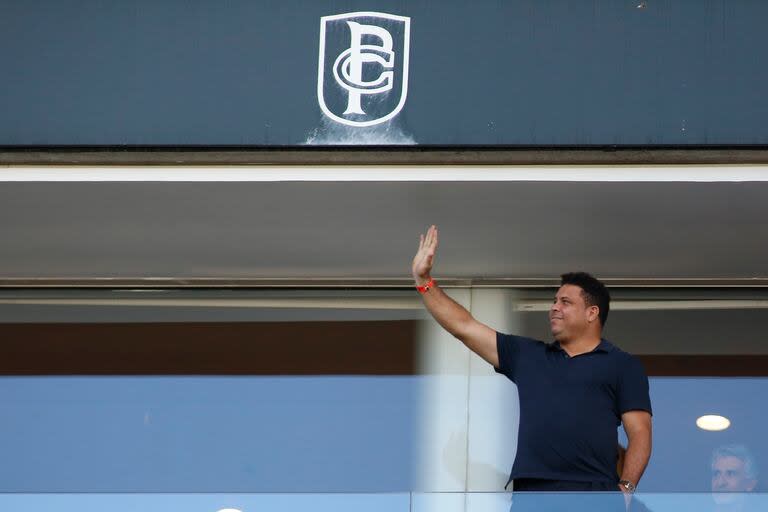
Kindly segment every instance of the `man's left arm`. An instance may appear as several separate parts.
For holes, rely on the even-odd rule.
[[[649,461],[652,445],[652,426],[651,415],[649,412],[641,410],[631,410],[622,414],[621,418],[628,440],[628,446],[626,452],[622,473],[619,478],[622,480],[627,480],[637,486]]]

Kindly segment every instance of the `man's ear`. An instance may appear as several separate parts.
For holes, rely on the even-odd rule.
[[[593,305],[588,307],[588,322],[592,322],[599,319],[599,308],[597,305]]]

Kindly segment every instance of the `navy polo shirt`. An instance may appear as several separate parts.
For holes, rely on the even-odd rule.
[[[510,478],[533,478],[576,481],[617,482],[618,432],[622,413],[633,410],[651,411],[648,380],[640,361],[604,339],[592,352],[570,357],[557,342],[548,344],[534,339],[497,333],[499,366],[496,371],[505,375],[517,385],[520,403],[520,421],[517,452]]]

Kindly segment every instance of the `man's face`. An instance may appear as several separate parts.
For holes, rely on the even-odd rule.
[[[750,492],[754,490],[757,482],[755,479],[749,478],[745,470],[745,465],[743,460],[733,456],[717,457],[712,465],[712,476],[711,487],[713,492]]]
[[[553,338],[558,341],[567,341],[577,337],[585,332],[590,322],[590,318],[596,321],[597,308],[586,304],[581,287],[567,284],[560,287],[550,309],[550,326]]]

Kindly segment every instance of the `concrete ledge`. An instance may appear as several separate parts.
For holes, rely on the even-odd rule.
[[[360,146],[342,146],[315,148],[231,147],[0,147],[0,165],[249,165],[376,165],[419,164],[442,165],[498,165],[565,164],[569,165],[612,164],[768,164],[768,147],[687,147],[683,148],[647,147],[617,147],[609,146],[587,147],[470,147],[454,148],[419,146],[400,147]]]

